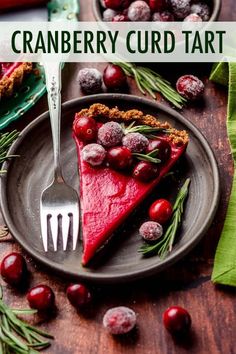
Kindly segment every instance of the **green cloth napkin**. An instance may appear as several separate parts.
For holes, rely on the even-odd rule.
[[[232,62],[223,62],[214,66],[209,80],[211,80],[224,85],[228,85],[229,90],[228,93],[227,122],[227,128],[232,154],[234,161],[234,174],[231,194],[224,225],[220,240],[217,247],[212,276],[212,282],[232,286],[236,286],[236,63]]]

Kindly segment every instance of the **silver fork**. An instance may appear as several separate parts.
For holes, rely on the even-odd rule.
[[[46,79],[46,85],[48,93],[48,99],[49,111],[53,143],[54,165],[54,177],[52,182],[42,193],[40,203],[40,210],[41,232],[43,242],[44,250],[48,252],[48,242],[50,233],[52,237],[54,251],[57,251],[58,247],[58,237],[60,232],[62,234],[63,246],[64,252],[67,248],[69,234],[72,235],[73,250],[75,250],[78,238],[79,228],[79,204],[77,192],[65,182],[62,173],[60,162],[60,138],[61,116],[61,71],[62,65],[58,62],[48,62],[44,64]]]

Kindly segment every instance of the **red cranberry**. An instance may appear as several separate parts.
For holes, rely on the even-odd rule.
[[[74,132],[77,137],[78,138],[85,142],[88,142],[96,140],[97,134],[97,127],[96,122],[93,118],[85,116],[81,117],[75,117],[75,122],[74,120],[73,128]]]
[[[150,242],[158,240],[163,234],[163,230],[162,226],[158,223],[153,221],[148,221],[144,223],[143,223],[140,228],[139,231],[140,234],[145,241]]]
[[[125,74],[123,70],[118,66],[113,64],[108,64],[104,71],[103,77],[104,83],[108,89],[113,90],[118,90],[122,88],[126,85],[127,81],[126,75]]]
[[[176,88],[180,95],[181,95],[189,100],[193,101],[198,99],[203,95],[204,89],[204,85],[202,81],[197,77],[192,75],[184,75],[179,78],[176,84]]]
[[[128,10],[128,17],[130,20],[131,21],[149,21],[151,16],[151,11],[149,6],[146,2],[141,0],[136,0],[138,1],[134,1],[130,6]]]
[[[123,170],[131,166],[132,162],[132,155],[131,151],[128,148],[124,147],[115,147],[108,150],[107,155],[107,160],[110,166],[115,169],[119,170]]]
[[[164,325],[168,331],[172,334],[176,335],[177,334],[181,334],[185,333],[190,329],[191,325],[191,317],[187,310],[181,307],[177,306],[173,306],[169,308],[163,313],[163,321]]]
[[[104,3],[107,8],[110,8],[114,10],[119,10],[127,8],[130,5],[131,1],[132,0],[104,0]]]
[[[152,21],[163,22],[170,22],[174,21],[174,17],[172,13],[168,11],[161,11],[163,12],[158,12],[154,13],[152,17]]]
[[[9,284],[14,286],[18,285],[22,283],[26,280],[27,272],[27,267],[26,262],[22,255],[16,252],[13,252],[4,257],[1,264],[1,275],[5,282]]]
[[[166,1],[164,0],[149,0],[149,6],[152,12],[158,12],[162,10],[166,7]]]
[[[162,163],[164,163],[169,160],[169,159],[171,155],[171,147],[169,143],[165,140],[163,140],[158,138],[154,140],[150,140],[146,150],[146,153],[149,153],[157,149],[158,149],[157,159],[158,158],[160,159]]]
[[[36,309],[40,311],[46,310],[53,307],[55,299],[55,297],[54,293],[50,287],[46,285],[39,285],[30,289],[27,295],[27,299],[31,308]]]
[[[79,308],[83,307],[87,305],[91,302],[92,298],[90,291],[89,291],[85,285],[81,284],[71,284],[67,289],[66,291],[67,297],[70,302],[75,308]]]
[[[133,177],[138,180],[144,182],[148,182],[154,179],[158,176],[158,169],[156,165],[146,161],[140,161],[136,166],[133,171]]]
[[[117,14],[119,15],[114,16],[112,20],[114,22],[128,22],[129,20],[129,19],[126,15],[122,14]]]
[[[135,312],[131,309],[127,307],[123,306],[119,306],[121,307],[117,307],[109,309],[105,314],[103,318],[103,325],[111,334],[116,335],[125,334],[129,332],[135,327],[136,323],[136,316]]]
[[[153,203],[149,209],[149,215],[150,219],[159,223],[162,224],[166,223],[170,218],[172,216],[173,210],[172,206],[169,201],[168,201],[164,199],[159,199]]]

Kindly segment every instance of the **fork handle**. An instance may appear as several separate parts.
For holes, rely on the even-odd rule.
[[[48,94],[48,102],[50,119],[52,134],[53,141],[54,163],[54,175],[55,179],[59,182],[63,180],[60,162],[60,141],[61,119],[61,76],[62,62],[45,62],[44,65],[46,80],[46,86]]]

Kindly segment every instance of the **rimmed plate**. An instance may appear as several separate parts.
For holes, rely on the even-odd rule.
[[[63,104],[61,143],[62,148],[61,157],[65,178],[69,184],[78,189],[79,181],[77,170],[77,159],[75,145],[71,135],[71,128],[73,119],[76,112],[96,102],[104,103],[111,107],[116,105],[123,110],[135,108],[159,117],[162,121],[167,121],[177,128],[187,130],[190,135],[190,142],[184,157],[177,167],[175,178],[166,179],[134,214],[127,221],[119,232],[87,269],[80,264],[82,245],[80,240],[77,250],[64,252],[60,249],[57,253],[52,252],[44,253],[40,236],[39,203],[41,192],[50,183],[53,173],[52,140],[48,114],[47,112],[37,118],[21,133],[19,138],[13,145],[9,153],[21,156],[8,162],[4,166],[9,172],[2,178],[0,187],[1,191],[0,200],[4,219],[12,234],[22,247],[36,259],[46,265],[52,270],[67,276],[76,277],[85,280],[97,281],[107,283],[132,280],[145,277],[160,271],[174,263],[191,250],[206,232],[212,221],[217,208],[219,197],[219,178],[217,164],[211,149],[206,140],[197,128],[176,111],[149,100],[129,95],[115,94],[103,94],[76,99]],[[174,200],[179,185],[184,181],[187,176],[191,178],[190,192],[179,237],[171,253],[163,261],[156,256],[144,259],[137,251],[141,244],[138,229],[140,225],[147,217],[147,209],[151,202],[159,197],[164,196]]]

